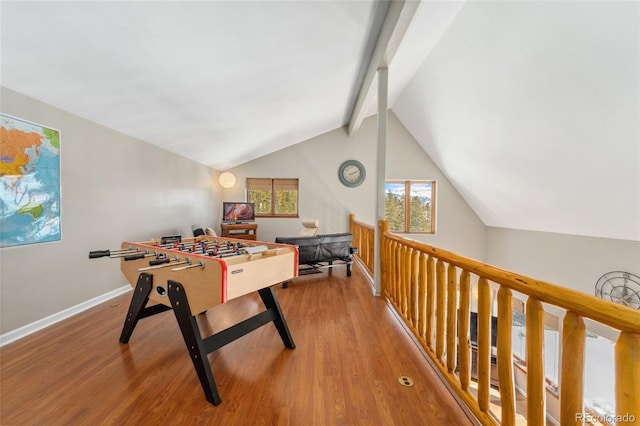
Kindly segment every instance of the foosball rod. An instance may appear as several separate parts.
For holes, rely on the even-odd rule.
[[[195,240],[197,241],[187,242],[179,242],[171,243],[157,244],[158,247],[166,249],[169,249],[181,247],[190,247],[198,245],[200,245],[203,243],[207,244],[208,243],[214,243],[216,242],[211,242],[207,240]]]
[[[89,256],[90,259],[94,258],[107,257],[115,258],[118,257],[122,257],[130,254],[139,252],[141,250],[130,247],[128,249],[108,250],[102,250],[90,251]]]
[[[139,272],[143,272],[147,271],[152,270],[168,267],[183,265],[187,265],[191,263],[191,259],[187,258],[183,261],[181,261],[172,263],[168,263],[151,266],[140,268],[138,270]]]
[[[232,254],[238,253],[237,252],[237,250],[231,249],[209,249],[205,251],[201,250],[192,252],[195,254],[199,254],[213,256]]]
[[[184,247],[184,248],[202,245],[202,244],[209,245],[225,245],[229,246],[230,245],[234,245],[243,244],[240,242],[234,242],[214,240],[206,240],[198,240],[190,242],[177,242],[173,243],[157,244],[158,248],[170,249]]]
[[[196,264],[192,264],[171,269],[172,272],[176,272],[192,268],[197,267],[205,268],[205,264],[201,261],[200,261]]]
[[[152,252],[152,253],[147,250],[143,253],[142,252],[134,254],[125,255],[124,258],[125,261],[129,261],[134,260],[143,259],[147,257],[154,256],[157,258],[155,259],[161,258],[166,256],[166,254],[157,252],[157,251]]]

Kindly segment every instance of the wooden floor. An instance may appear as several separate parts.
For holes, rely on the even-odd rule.
[[[286,349],[271,323],[208,355],[223,403],[215,407],[206,401],[172,311],[140,320],[128,344],[118,343],[131,292],[0,349],[1,375],[0,425],[140,425],[155,424],[214,425],[460,425],[473,424],[450,394],[382,299],[373,296],[368,282],[355,265],[352,278],[346,278],[343,267],[297,278],[286,289],[276,286],[276,292],[296,345],[295,350]],[[197,317],[203,335],[209,335],[263,310],[259,297],[252,294],[221,305]],[[399,376],[408,376],[415,381],[414,387],[402,387],[398,381]]]

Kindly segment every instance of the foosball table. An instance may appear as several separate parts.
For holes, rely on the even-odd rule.
[[[289,280],[297,276],[298,254],[296,246],[205,236],[184,239],[180,236],[168,236],[144,242],[123,242],[120,249],[92,251],[88,254],[90,258],[108,257],[120,259],[122,272],[134,290],[119,342],[127,344],[139,320],[169,310],[173,311],[207,400],[215,406],[222,402],[206,355],[270,322],[274,324],[285,346],[291,349],[296,347],[272,286]],[[258,292],[266,309],[262,312],[208,337],[202,338],[195,316],[211,308],[254,291]],[[149,300],[156,304],[147,306]]]

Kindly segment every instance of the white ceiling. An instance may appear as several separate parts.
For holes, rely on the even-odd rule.
[[[387,2],[365,1],[230,1],[2,2],[2,85],[106,126],[218,169],[231,167],[344,125],[349,116],[387,7]]]
[[[394,105],[396,114],[456,187],[486,225],[501,227],[640,241],[640,2],[570,1],[526,1],[512,2],[470,1],[465,4]]]
[[[422,1],[390,65],[389,97],[393,110],[487,225],[640,241],[640,2]],[[0,3],[1,85],[220,170],[226,169],[345,125],[349,119],[388,6],[386,1],[240,1],[4,2]]]

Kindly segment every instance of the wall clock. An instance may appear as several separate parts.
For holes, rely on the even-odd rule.
[[[640,276],[628,272],[618,271],[613,271],[605,274],[598,279],[595,288],[595,296],[627,306],[633,309],[640,309]]]
[[[360,185],[365,179],[366,175],[366,171],[364,166],[359,162],[355,160],[347,160],[340,165],[338,172],[338,176],[342,184],[348,187],[356,187]]]

